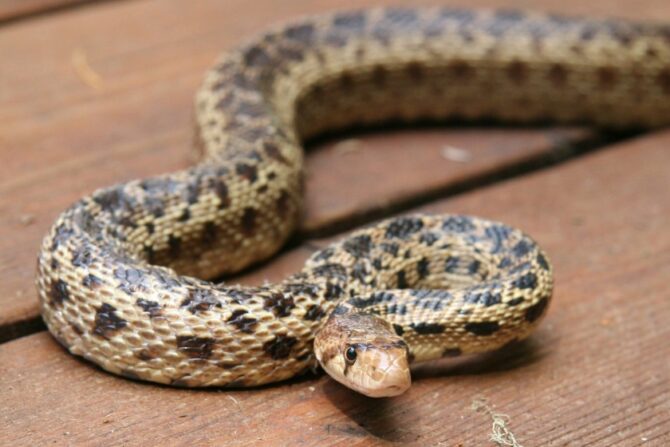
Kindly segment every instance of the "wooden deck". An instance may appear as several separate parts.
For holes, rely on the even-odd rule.
[[[504,221],[531,233],[548,251],[556,270],[556,294],[546,320],[528,341],[493,354],[416,366],[412,390],[396,399],[374,400],[355,395],[321,374],[259,389],[236,391],[174,389],[117,378],[69,355],[43,330],[33,283],[35,258],[40,239],[59,212],[83,194],[104,185],[184,167],[189,165],[193,92],[218,52],[273,23],[303,14],[381,2],[240,0],[180,2],[176,0],[82,2],[75,0],[0,1],[0,154],[0,356],[0,445],[351,445],[490,446],[491,417],[471,409],[474,398],[485,397],[494,411],[509,415],[509,428],[523,446],[670,446],[670,342],[670,130],[618,138],[581,128],[427,128],[351,135],[314,145],[308,154],[307,211],[292,245],[272,261],[239,278],[245,284],[277,279],[298,269],[312,251],[356,226],[409,210],[468,213]],[[670,4],[663,0],[612,3],[605,0],[477,0],[459,5],[531,8],[559,12],[670,21]]]

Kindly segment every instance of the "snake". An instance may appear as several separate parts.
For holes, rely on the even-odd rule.
[[[58,217],[41,244],[36,278],[42,316],[52,336],[69,351],[118,376],[182,387],[252,387],[288,379],[320,365],[333,379],[371,398],[401,395],[411,386],[411,363],[492,351],[529,336],[546,313],[553,291],[552,267],[546,254],[528,234],[502,223],[463,214],[404,214],[366,226],[315,252],[298,272],[275,284],[244,286],[218,281],[275,255],[296,229],[303,209],[304,142],[319,135],[352,127],[428,121],[489,122],[517,125],[582,123],[605,129],[655,128],[670,122],[670,26],[661,24],[572,17],[512,10],[474,10],[443,8],[391,8],[328,12],[275,26],[225,52],[207,73],[195,99],[197,164],[183,170],[102,188],[75,202]],[[382,175],[393,176],[393,167],[386,165]]]

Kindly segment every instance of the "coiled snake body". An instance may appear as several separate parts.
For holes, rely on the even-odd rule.
[[[372,124],[390,120],[493,119],[507,123],[578,122],[610,127],[661,126],[670,121],[670,27],[607,20],[583,20],[519,12],[397,8],[337,13],[311,18],[269,32],[228,53],[209,71],[196,99],[198,145],[204,154],[201,163],[187,170],[101,189],[77,202],[60,216],[41,245],[37,280],[43,316],[51,333],[72,353],[82,356],[107,370],[128,377],[181,386],[251,386],[286,379],[314,365],[316,357],[333,377],[370,396],[397,395],[409,386],[408,362],[489,350],[529,334],[544,313],[552,292],[551,270],[545,255],[528,236],[503,224],[465,216],[408,216],[392,219],[359,231],[312,256],[302,271],[278,284],[251,288],[203,281],[239,270],[276,252],[291,232],[300,216],[303,157],[300,142],[314,135],[355,124]]]

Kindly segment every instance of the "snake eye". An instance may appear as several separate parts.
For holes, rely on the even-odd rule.
[[[357,355],[356,349],[352,346],[350,346],[346,349],[345,354],[345,358],[348,363],[352,364],[355,362]]]

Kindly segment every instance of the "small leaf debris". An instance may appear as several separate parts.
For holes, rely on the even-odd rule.
[[[103,86],[103,82],[102,77],[89,65],[88,58],[84,50],[78,48],[73,51],[71,57],[71,64],[77,75],[84,84],[95,90],[100,90]]]
[[[508,429],[507,424],[509,424],[510,420],[509,416],[504,414],[494,412],[489,405],[488,400],[480,395],[472,399],[471,409],[476,412],[486,414],[490,416],[492,420],[492,432],[489,439],[500,447],[506,446],[509,447],[523,447],[515,438],[512,432]]]

